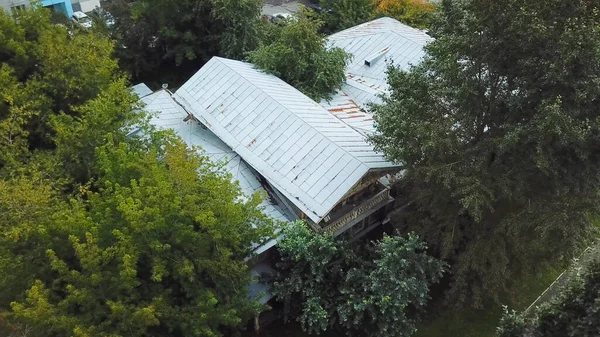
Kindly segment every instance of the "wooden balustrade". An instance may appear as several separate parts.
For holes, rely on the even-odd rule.
[[[389,189],[386,188],[380,192],[370,199],[356,207],[345,215],[325,227],[320,229],[320,232],[329,233],[333,233],[339,229],[353,220],[357,218],[362,214],[370,210],[375,206],[380,203],[389,198]]]

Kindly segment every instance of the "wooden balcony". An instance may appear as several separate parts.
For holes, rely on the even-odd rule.
[[[318,227],[317,231],[324,233],[329,233],[333,234],[339,229],[357,219],[362,215],[370,211],[374,211],[379,209],[392,200],[389,194],[389,188],[384,188],[384,189],[360,204],[339,217],[339,218],[330,223],[325,225],[325,227]]]

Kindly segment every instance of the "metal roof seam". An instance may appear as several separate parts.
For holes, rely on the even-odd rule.
[[[255,87],[260,91],[275,101],[279,105],[286,110],[290,111],[295,117],[303,123],[306,124],[318,132],[324,137],[328,139],[331,138],[321,132],[316,128],[293,112],[288,108],[282,104],[275,98],[274,98],[267,92],[258,87]],[[339,121],[344,124],[339,127],[347,127],[355,133],[359,137],[364,137],[361,133],[355,130],[345,123]],[[343,147],[332,141],[333,144],[339,148],[352,155],[350,152],[346,151]],[[311,100],[314,104],[316,108],[324,110],[324,108],[317,103]],[[213,57],[213,58],[223,62],[226,67],[228,62],[224,62],[221,60],[227,60],[219,57]],[[247,78],[243,75],[238,73],[246,81],[251,84],[253,83]],[[256,69],[254,70],[262,72],[261,70]],[[276,78],[285,83],[284,81],[276,77]],[[233,62],[239,62],[238,60]],[[230,67],[230,69],[235,70]],[[305,94],[299,93],[303,95]]]

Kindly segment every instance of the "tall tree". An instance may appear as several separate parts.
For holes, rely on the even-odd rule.
[[[331,34],[357,25],[365,22],[369,20],[373,17],[375,6],[374,2],[371,0],[321,0],[320,5],[323,10],[316,15],[323,21],[324,21],[323,32],[327,34]]]
[[[119,42],[117,54],[124,67],[130,71],[136,79],[158,81],[163,74],[176,72],[177,76],[171,78],[177,82],[182,82],[212,56],[218,55],[239,59],[243,58],[247,52],[256,48],[260,40],[259,26],[262,0],[185,0],[179,1],[149,0],[108,0],[104,6],[116,18],[112,36]]]
[[[457,303],[470,302],[478,305],[484,298],[497,298],[512,280],[544,263],[565,257],[593,236],[589,217],[598,212],[600,180],[600,109],[596,103],[600,98],[600,3],[596,1],[533,0],[492,2],[481,0],[443,1],[439,20],[432,30],[437,39],[426,48],[427,55],[421,64],[406,72],[393,67],[389,71],[390,93],[381,105],[373,107],[379,135],[373,136],[373,144],[391,160],[406,165],[406,174],[397,189],[408,203],[393,221],[402,230],[413,230],[421,234],[440,256],[448,260],[452,266],[452,280],[449,295]]]
[[[16,12],[14,17],[0,11],[0,59],[2,63],[0,69],[0,168],[10,165],[19,166],[40,151],[53,151],[65,129],[58,120],[70,119],[79,123],[96,123],[88,128],[80,128],[72,140],[86,145],[75,150],[75,144],[68,141],[62,148],[65,152],[69,146],[79,156],[91,155],[95,146],[103,142],[98,132],[119,129],[135,122],[132,113],[135,104],[126,86],[126,80],[120,72],[116,60],[112,58],[112,42],[96,34],[81,32],[69,35],[64,27],[51,24],[49,10],[39,7]],[[111,100],[120,104],[111,107],[121,112],[109,116],[105,106],[90,107],[91,102],[105,91],[110,91]],[[83,173],[71,172],[83,181],[90,178]],[[67,164],[76,158],[64,157]]]
[[[345,65],[350,56],[340,48],[329,49],[326,44],[326,40],[318,32],[318,28],[322,25],[321,21],[310,19],[304,10],[299,16],[281,27],[271,27],[270,34],[261,47],[249,54],[249,60],[260,68],[279,77],[313,99],[318,101],[324,98],[328,98],[334,91],[340,87],[345,79]]]
[[[437,281],[442,274],[443,264],[425,253],[426,246],[414,235],[410,235],[406,238],[398,236],[394,237],[386,236],[380,241],[370,243],[366,246],[350,247],[347,242],[339,241],[329,235],[316,233],[302,222],[295,222],[285,229],[284,239],[278,245],[282,260],[277,266],[279,270],[274,282],[273,293],[280,300],[285,302],[287,313],[297,316],[304,329],[311,333],[318,333],[332,328],[343,331],[350,336],[411,336],[415,329],[413,317],[408,314],[408,308],[415,309],[424,306],[428,298],[429,286]]]
[[[375,12],[377,16],[388,16],[396,19],[401,22],[413,27],[423,29],[429,27],[433,19],[433,15],[435,11],[435,5],[427,0],[377,0]]]
[[[551,301],[544,304],[538,309],[533,317],[527,318],[524,313],[506,312],[497,330],[498,337],[572,337],[595,336],[600,330],[600,290],[600,253],[597,249],[591,253],[591,259],[573,269],[569,275],[571,279],[565,289],[555,289],[551,291],[559,291]]]
[[[111,140],[97,149],[96,182],[84,186],[75,197],[65,198],[48,184],[43,171],[31,176],[0,181],[0,211],[3,215],[0,236],[1,308],[6,310],[9,303],[12,310],[11,321],[32,328],[31,336],[221,336],[223,327],[236,327],[258,309],[257,302],[248,299],[245,286],[250,280],[245,258],[250,256],[252,247],[268,234],[270,221],[260,212],[258,195],[242,202],[240,188],[206,158],[199,156],[178,139],[161,134],[150,137],[152,141],[134,140],[128,144]]]
[[[1,101],[0,110],[0,306],[0,333],[27,333],[30,337],[93,336],[220,336],[224,329],[236,326],[257,310],[257,303],[246,297],[245,287],[249,280],[246,263],[253,247],[270,234],[271,221],[261,213],[259,196],[242,197],[240,190],[220,168],[170,134],[155,131],[145,125],[143,112],[133,112],[139,107],[112,57],[112,43],[94,33],[75,31],[70,36],[65,29],[49,23],[49,10],[35,7],[12,18],[0,12]],[[128,139],[127,135],[133,125],[144,128],[144,137]]]

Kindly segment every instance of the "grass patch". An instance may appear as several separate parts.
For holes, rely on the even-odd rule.
[[[495,331],[502,313],[502,309],[500,305],[490,304],[479,310],[470,309],[459,311],[448,309],[441,312],[433,319],[425,320],[419,323],[417,332],[413,337],[495,337]],[[537,274],[526,279],[517,286],[512,289],[505,302],[510,309],[514,309],[520,311],[524,310],[559,276],[566,267],[566,265],[553,268],[549,268]]]

